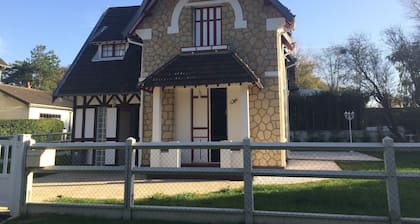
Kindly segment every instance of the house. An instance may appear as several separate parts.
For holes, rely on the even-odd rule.
[[[193,141],[240,141],[245,138],[258,142],[288,142],[288,74],[293,75],[295,60],[293,56],[294,45],[291,34],[294,28],[294,15],[277,0],[144,0],[141,6],[108,8],[104,13],[90,35],[67,73],[54,93],[54,97],[72,97],[75,103],[74,112],[75,129],[73,139],[77,141],[123,141],[130,136],[135,136],[140,141],[148,142]],[[141,166],[162,167],[197,166],[241,167],[241,151],[193,149],[183,151],[173,149],[169,150],[143,150],[137,157]],[[286,163],[286,151],[266,151],[262,150],[254,153],[253,165],[257,167],[284,167]],[[88,155],[90,163],[112,165],[123,163],[123,152],[107,150]]]
[[[57,100],[53,103],[52,95],[49,92],[4,84],[0,84],[0,119],[4,120],[17,119],[55,119],[63,121],[64,126],[67,130],[71,130],[72,124],[73,105],[71,101],[67,100]]]
[[[2,71],[7,68],[9,67],[7,63],[1,58],[0,59],[0,83],[2,83]]]

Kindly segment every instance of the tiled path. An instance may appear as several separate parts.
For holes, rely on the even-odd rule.
[[[106,174],[90,173],[86,172],[82,173],[71,173],[65,173],[55,174],[35,179],[32,191],[32,201],[39,202],[54,199],[58,197],[86,198],[107,199],[123,199],[123,193],[124,189],[122,173],[110,173]],[[206,193],[219,191],[223,189],[243,187],[243,181],[215,180],[183,180],[179,179],[175,180],[136,180],[134,192],[136,198],[145,198],[159,193],[169,195],[184,193]],[[351,160],[374,161],[380,160],[360,153],[351,152],[337,153],[312,152],[308,153],[304,152],[290,152],[287,170],[340,170],[339,166],[333,160]],[[278,177],[254,177],[254,184],[296,184],[323,180],[319,178],[300,178]]]

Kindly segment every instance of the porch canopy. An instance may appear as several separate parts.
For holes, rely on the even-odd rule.
[[[211,85],[225,84],[242,83],[252,83],[262,89],[263,86],[260,80],[244,61],[238,57],[235,53],[229,50],[224,50],[222,51],[216,51],[196,52],[182,53],[174,58],[150,75],[139,84],[141,89],[151,91],[155,87],[165,87],[188,86]]]

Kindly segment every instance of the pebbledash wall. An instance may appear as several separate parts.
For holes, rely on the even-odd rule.
[[[264,88],[260,89],[254,86],[250,87],[250,95],[249,99],[251,140],[258,142],[282,142],[287,141],[288,132],[287,95],[288,94],[286,76],[281,39],[276,29],[269,28],[269,23],[273,21],[281,21],[282,15],[271,5],[262,0],[238,0],[243,12],[243,18],[246,22],[246,27],[235,28],[235,13],[231,3],[237,1],[219,1],[222,7],[222,44],[226,45],[240,56],[262,80]],[[193,8],[187,6],[182,9],[179,19],[179,33],[169,33],[167,28],[171,26],[171,19],[178,0],[157,1],[157,3],[149,14],[139,25],[136,31],[143,38],[144,44],[143,72],[142,78],[146,77],[174,57],[179,54],[182,47],[191,47],[193,43]],[[162,106],[162,141],[174,141],[174,90],[164,88]],[[254,153],[253,160],[253,166],[274,167],[285,167],[285,151],[259,151]],[[146,93],[144,100],[144,123],[143,140],[147,142],[152,140],[152,97],[151,93]],[[149,152],[145,151],[142,158],[144,166],[149,164]]]

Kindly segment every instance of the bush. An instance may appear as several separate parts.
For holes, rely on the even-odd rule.
[[[62,132],[64,125],[62,121],[58,120],[0,120],[0,136],[10,136],[18,134],[38,134],[58,132]]]

